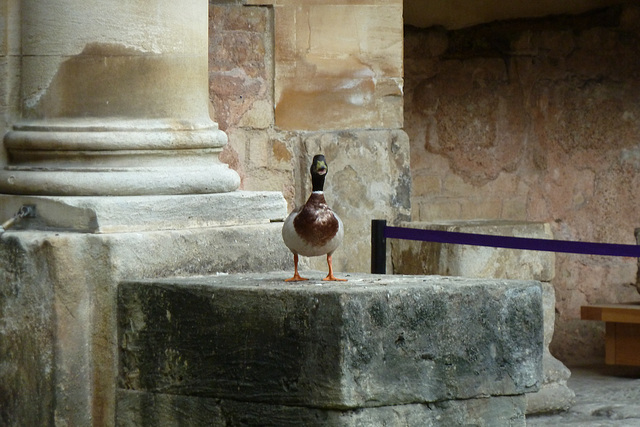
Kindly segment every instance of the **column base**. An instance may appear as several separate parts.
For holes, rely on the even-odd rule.
[[[0,173],[0,193],[61,196],[110,196],[165,195],[218,193],[234,191],[239,187],[240,179],[237,173],[219,160],[218,155],[227,142],[226,134],[218,129],[217,125],[206,118],[183,123],[173,123],[168,120],[136,120],[58,119],[20,123],[4,137],[4,143],[8,157],[8,164]]]
[[[169,195],[222,193],[232,191],[238,188],[240,181],[238,174],[224,163],[212,161],[209,165],[196,167],[148,168],[121,170],[92,171],[64,170],[31,170],[17,169],[9,167],[0,172],[0,192],[7,194],[23,195],[78,196],[126,196],[149,195]]]

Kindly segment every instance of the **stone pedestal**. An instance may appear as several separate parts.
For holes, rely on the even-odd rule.
[[[400,240],[391,240],[393,273],[408,274],[435,274],[482,278],[537,280],[542,282],[544,309],[544,380],[540,391],[527,395],[527,414],[533,414],[565,410],[573,404],[575,393],[566,385],[571,371],[549,353],[549,345],[553,336],[555,321],[555,292],[551,281],[555,274],[555,254],[548,252],[524,251],[498,248]],[[430,223],[418,222],[408,222],[401,225],[413,228],[544,239],[553,239],[549,224],[519,221],[487,220],[477,221],[458,221]]]
[[[209,117],[208,83],[208,2],[201,0],[174,2],[158,1],[125,3],[115,0],[88,3],[71,0],[55,0],[48,2],[28,0],[21,2],[22,118],[3,139],[9,164],[0,172],[0,192],[12,194],[65,195],[130,195],[215,193],[235,190],[239,184],[239,176],[218,160],[218,154],[227,141],[226,136]]]
[[[103,234],[168,230],[180,230],[227,226],[251,225],[283,221],[286,214],[286,203],[280,193],[263,191],[259,192],[236,191],[228,193],[168,196],[164,195],[141,196],[87,197],[22,196],[0,195],[0,218],[9,218],[18,211],[22,205],[32,205],[35,209],[35,217],[23,219],[13,227],[17,230],[58,230],[68,232],[93,233]]]
[[[118,425],[180,424],[188,419],[189,425],[353,426],[358,425],[420,426],[439,425],[524,425],[525,393],[536,391],[542,380],[543,326],[541,289],[538,282],[432,277],[385,276],[350,274],[346,283],[329,283],[313,280],[300,284],[283,283],[286,273],[275,273],[125,282],[118,287],[119,358]],[[310,277],[324,277],[320,271]]]
[[[36,205],[36,218],[23,219],[16,227],[0,235],[0,312],[3,316],[0,331],[0,408],[0,426],[41,425],[114,425],[117,366],[116,290],[118,282],[127,279],[175,276],[224,275],[235,272],[283,270],[292,268],[291,254],[281,240],[281,220],[286,214],[286,202],[280,193],[269,192],[257,193],[232,192],[223,194],[181,196],[95,197],[0,196],[0,210],[15,211],[21,203]]]

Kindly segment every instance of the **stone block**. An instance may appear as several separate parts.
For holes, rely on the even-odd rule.
[[[281,223],[266,223],[250,225],[191,228],[187,227],[145,232],[89,233],[58,231],[9,230],[0,234],[0,388],[0,426],[68,425],[72,426],[115,425],[117,350],[116,293],[118,282],[126,278],[220,275],[244,271],[270,271],[292,268],[292,258],[281,237]],[[138,211],[139,218],[144,219],[145,211]],[[172,206],[181,206],[177,201]],[[41,214],[48,213],[39,208]],[[1,203],[11,199],[3,198]]]
[[[567,385],[567,381],[571,375],[570,370],[550,353],[549,348],[553,335],[555,324],[555,312],[556,302],[554,286],[547,282],[541,282],[542,291],[544,326],[543,381],[540,390],[534,393],[527,394],[527,415],[554,412],[567,410],[571,407],[575,400],[575,393]]]
[[[348,275],[348,283],[327,283],[314,280],[300,284],[283,283],[286,273],[273,273],[131,281],[119,284],[118,313],[120,358],[119,389],[147,392],[338,411],[440,402],[484,398],[488,396],[512,396],[537,391],[542,379],[543,331],[541,288],[539,282],[437,277],[382,276],[359,274]],[[311,275],[322,278],[324,273],[317,272]]]
[[[209,84],[215,119],[220,125],[221,129],[228,130],[238,127],[265,128],[273,125],[273,60],[272,11],[263,7],[246,7],[240,4],[210,5],[209,38]]]
[[[52,326],[57,320],[49,302],[54,299],[54,291],[47,283],[49,272],[39,267],[40,261],[28,253],[28,249],[17,240],[6,239],[6,235],[0,234],[0,416],[0,426],[53,425],[53,407],[55,403],[55,357],[54,336]],[[68,393],[75,395],[75,390]]]
[[[283,220],[286,215],[286,202],[281,193],[265,191],[255,192],[241,191],[227,193],[169,196],[154,195],[150,196],[78,197],[32,196],[20,196],[0,195],[0,218],[9,218],[15,214],[22,205],[34,205],[36,209],[36,218],[26,219],[16,224],[17,229],[63,230],[96,233],[113,233],[184,229],[195,229],[205,227],[260,224]]]
[[[396,0],[368,3],[355,3],[342,0],[318,3],[276,2],[275,15],[275,123],[279,128],[289,130],[318,130],[402,128],[402,92],[403,88],[402,43],[403,36],[402,3]]]
[[[522,427],[526,426],[522,395],[438,402],[427,404],[414,404],[346,410],[298,407],[245,402],[202,397],[143,392],[126,390],[118,390],[118,416],[116,425],[120,427],[131,426],[139,427],[164,425],[199,426],[322,427],[351,427],[374,426],[399,427],[474,426],[491,427],[496,426]]]
[[[555,294],[553,286],[549,283],[554,277],[555,265],[555,254],[547,252],[536,252],[484,247],[443,244],[426,242],[391,240],[392,253],[394,272],[408,274],[450,274],[455,276],[518,279],[522,280],[531,279],[543,281],[544,352],[543,361],[543,381],[540,391],[527,395],[527,414],[543,413],[569,409],[576,394],[566,385],[571,372],[549,352],[548,348],[553,336],[555,321]],[[406,222],[403,226],[422,229],[431,229],[518,237],[549,238],[553,237],[548,224],[517,221],[458,221],[436,223]]]
[[[543,382],[539,391],[532,393],[526,395],[526,414],[529,415],[551,413],[568,410],[575,402],[575,392],[567,386],[567,381],[571,375],[570,370],[561,362],[550,354],[546,348],[543,358]]]
[[[476,277],[533,280],[550,282],[555,274],[555,254],[551,252],[531,251],[486,247],[400,240],[391,240],[392,256],[395,274],[428,274]],[[477,220],[475,221],[458,221],[426,223],[422,222],[406,222],[401,225],[406,227],[470,233],[546,239],[553,238],[549,224],[519,221],[489,220]]]

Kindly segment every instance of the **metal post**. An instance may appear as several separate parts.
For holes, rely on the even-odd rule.
[[[23,205],[17,213],[11,218],[0,225],[0,234],[4,233],[8,229],[16,223],[24,218],[34,218],[36,215],[36,209],[35,205]]]
[[[386,220],[380,220],[374,219],[371,223],[371,274],[386,274],[386,239],[384,232],[386,225]]]

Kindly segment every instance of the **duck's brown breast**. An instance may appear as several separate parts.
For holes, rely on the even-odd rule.
[[[323,194],[312,194],[307,202],[295,218],[293,224],[297,234],[310,244],[318,247],[323,246],[337,235],[339,227],[339,222],[332,211],[325,202]]]

